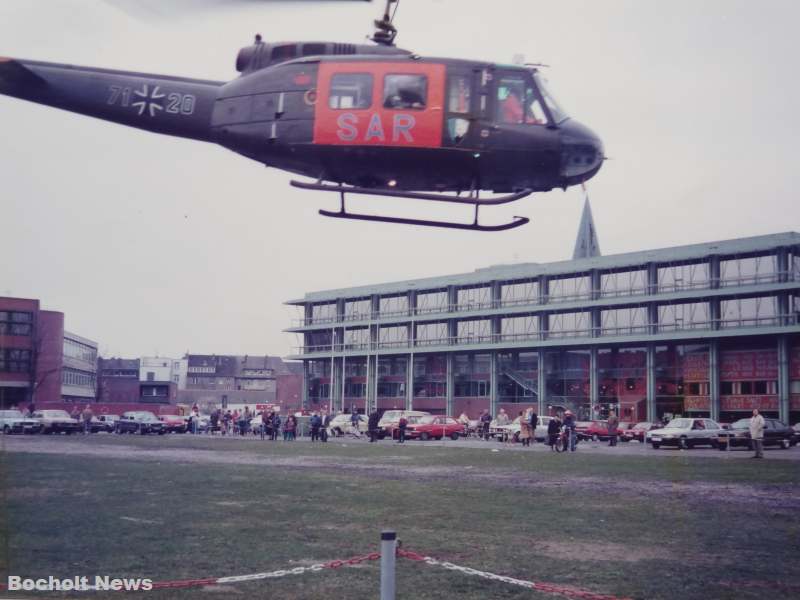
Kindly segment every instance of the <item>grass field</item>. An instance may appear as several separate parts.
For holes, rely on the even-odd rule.
[[[792,598],[798,595],[797,567],[800,560],[800,470],[796,461],[737,461],[679,456],[665,458],[502,452],[463,448],[356,444],[274,444],[174,437],[96,436],[89,438],[30,439],[17,442],[3,456],[5,574],[39,577],[103,574],[169,580],[252,573],[344,558],[377,550],[380,529],[395,528],[405,547],[455,563],[524,579],[576,586],[593,591],[636,598]],[[375,563],[252,583],[144,593],[149,598],[377,598],[379,569]],[[402,560],[398,564],[398,598],[547,598],[552,596]]]

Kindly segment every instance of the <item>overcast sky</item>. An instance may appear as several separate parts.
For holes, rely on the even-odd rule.
[[[570,258],[583,201],[580,189],[541,194],[511,207],[496,207],[493,220],[519,213],[533,219],[526,227],[503,233],[461,232],[328,220],[316,215],[317,209],[336,207],[337,198],[289,188],[289,176],[209,144],[160,136],[0,96],[0,295],[40,298],[44,308],[65,312],[67,329],[98,341],[106,356],[181,355],[185,352],[287,355],[297,339],[281,332],[297,314],[281,303],[310,291],[469,271],[497,263],[554,261]],[[514,54],[552,66],[547,73],[557,97],[571,115],[600,134],[611,159],[588,185],[602,253],[609,254],[800,229],[797,195],[800,88],[797,77],[799,1],[664,1],[402,0],[397,16],[398,44],[422,54],[510,62]],[[22,58],[222,80],[233,79],[235,54],[258,30],[266,40],[324,40],[358,42],[365,37],[383,4],[323,2],[278,3],[253,0],[175,0],[165,9],[166,0],[0,0],[0,54]],[[470,216],[461,209],[414,204],[415,214],[379,198],[380,208],[418,216]]]

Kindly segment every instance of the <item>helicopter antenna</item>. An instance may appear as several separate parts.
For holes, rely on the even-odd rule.
[[[399,4],[399,0],[386,0],[386,7],[382,20],[375,20],[374,23],[376,30],[370,39],[378,44],[386,46],[393,46],[395,38],[398,32],[393,24],[393,20],[397,11]],[[393,11],[392,4],[395,4]]]

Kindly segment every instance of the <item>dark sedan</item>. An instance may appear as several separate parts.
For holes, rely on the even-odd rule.
[[[786,449],[797,444],[797,438],[794,430],[777,419],[765,418],[763,446],[777,446]],[[743,418],[731,424],[730,429],[722,431],[717,435],[718,449],[727,450],[729,439],[731,448],[741,447],[746,448],[751,448],[751,438],[749,429],[750,418]]]
[[[146,411],[125,412],[116,423],[116,432],[120,434],[125,433],[138,433],[143,435],[151,433],[157,433],[162,436],[166,431],[166,425],[156,417],[152,412]]]

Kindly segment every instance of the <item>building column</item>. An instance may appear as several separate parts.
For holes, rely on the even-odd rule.
[[[719,340],[711,340],[709,346],[709,370],[710,418],[716,421],[719,421],[720,409],[720,388],[719,365]]]
[[[790,424],[790,355],[789,336],[784,334],[777,336],[778,368],[778,398],[779,418],[782,422]]]
[[[406,395],[405,406],[407,410],[413,410],[414,379],[414,355],[413,352],[407,356],[407,360]]]
[[[452,313],[456,311],[458,300],[458,288],[452,285],[447,288],[448,313]],[[458,323],[456,318],[447,318],[448,344],[456,344],[455,338],[458,336]]]
[[[365,410],[365,414],[370,414],[377,409],[377,388],[379,377],[379,324],[376,323],[369,326],[370,332],[370,349],[374,352],[373,356],[368,356],[368,363],[372,362],[372,368],[368,370],[368,374],[371,373],[372,379],[368,377],[367,400]],[[370,320],[378,320],[380,316],[380,295],[372,295],[370,301],[371,301]]]
[[[646,349],[646,403],[647,421],[651,422],[655,422],[657,418],[657,408],[656,404],[657,388],[657,381],[655,363],[656,351],[656,347],[654,343],[648,343]]]
[[[454,381],[455,377],[454,368],[454,357],[453,353],[447,353],[446,358],[446,414],[451,416],[453,415],[454,397]]]
[[[549,281],[547,276],[541,276],[539,279],[539,304],[544,305],[548,303],[549,299]],[[544,340],[548,338],[549,324],[549,315],[546,313],[540,313],[538,317],[539,325],[539,339]]]
[[[590,402],[590,418],[594,419],[595,409],[599,402],[598,378],[598,349],[594,346],[590,348],[590,361],[589,370],[590,394],[589,398]]]
[[[331,386],[333,390],[332,399],[333,397],[333,406],[331,414],[335,414],[344,408],[342,395],[343,389],[343,359],[338,360],[334,359],[333,364],[334,370],[332,376]]]
[[[310,404],[309,402],[308,391],[309,361],[305,360],[303,362],[303,374],[301,390],[301,404],[304,409],[308,408]]]
[[[497,413],[497,383],[498,385],[497,353],[494,349],[490,353],[490,383],[489,406],[490,415],[495,416]]]
[[[656,263],[649,263],[647,269],[648,282],[647,287],[647,295],[658,295],[658,271]],[[647,304],[648,324],[648,332],[651,336],[658,332],[658,306],[654,303]]]
[[[718,289],[720,286],[720,257],[715,255],[710,257],[709,262],[710,267],[711,289]],[[721,306],[719,298],[712,298],[708,301],[710,302],[709,311],[712,322],[712,329],[716,330],[720,329],[721,313]]]
[[[500,281],[493,281],[491,284],[492,304],[492,308],[500,308],[502,301],[502,287]],[[491,317],[491,324],[492,342],[499,342],[502,330],[502,316],[496,315]]]
[[[538,415],[543,415],[547,414],[547,396],[545,370],[545,352],[542,348],[537,351],[538,357],[537,384],[538,404]]]

